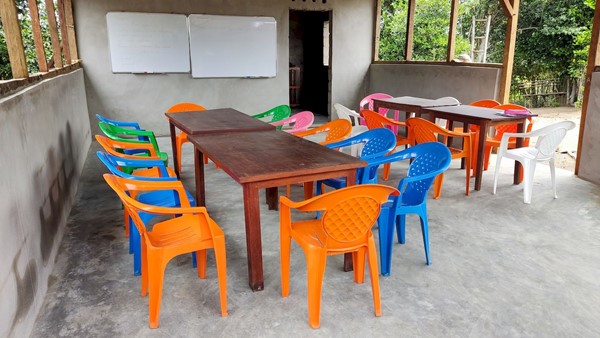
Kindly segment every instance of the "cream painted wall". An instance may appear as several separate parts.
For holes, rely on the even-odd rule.
[[[174,103],[184,101],[196,102],[208,108],[232,107],[249,114],[256,114],[276,105],[289,103],[288,54],[289,9],[322,10],[332,10],[333,45],[331,87],[331,101],[351,105],[356,104],[366,91],[366,78],[371,60],[375,0],[333,0],[312,2],[269,0],[247,1],[240,0],[170,1],[131,1],[109,0],[105,1],[73,0],[75,23],[80,57],[84,64],[88,104],[93,130],[97,130],[94,114],[99,113],[115,119],[140,121],[145,128],[151,129],[160,134],[168,134],[168,125],[162,114]],[[266,16],[275,17],[278,27],[278,76],[266,79],[192,79],[190,74],[140,75],[112,73],[107,38],[106,13],[110,11],[154,12],[167,13]]]
[[[83,69],[68,74],[49,79],[0,100],[0,186],[2,190],[0,197],[0,268],[0,337],[28,337],[46,293],[49,278],[77,188],[79,178],[91,141],[90,130],[84,86]]]
[[[595,72],[592,76],[589,98],[581,147],[580,162],[578,176],[589,181],[600,184],[600,133],[596,132],[600,129],[600,72]]]

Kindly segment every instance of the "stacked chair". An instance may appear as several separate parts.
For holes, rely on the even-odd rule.
[[[324,140],[319,142],[322,145],[326,145],[346,138],[351,135],[352,129],[352,124],[346,120],[338,119],[326,123],[320,126],[304,131],[298,132],[293,135],[304,138],[310,136],[324,136]]]
[[[104,179],[117,194],[123,204],[126,231],[130,238],[130,250],[134,255],[134,275],[141,275],[141,295],[146,296],[149,292],[149,328],[158,328],[164,271],[169,261],[176,256],[187,253],[192,253],[193,265],[197,266],[199,278],[206,278],[206,249],[214,248],[219,284],[219,294],[222,316],[227,316],[225,241],[222,230],[209,216],[205,208],[195,206],[195,202],[190,193],[185,190],[173,171],[165,166],[168,160],[165,153],[160,152],[153,132],[144,130],[133,125],[119,125],[119,121],[101,119],[99,128],[109,136],[95,135],[98,141],[105,150],[97,152],[98,158],[104,163],[111,174],[105,174]],[[149,231],[146,227],[151,221],[156,222]],[[129,228],[132,222],[135,226],[135,230]]]
[[[282,126],[287,126],[291,128],[286,129],[282,130],[291,134],[295,134],[302,131],[306,131],[314,122],[314,114],[309,111],[303,111],[293,115],[289,117],[278,121],[273,122],[269,123],[277,127]]]
[[[254,118],[263,120],[268,123],[275,122],[285,119],[291,116],[291,109],[289,105],[280,105],[265,111],[265,112],[253,115],[251,116]],[[282,129],[282,125],[278,125],[276,129],[280,130]]]

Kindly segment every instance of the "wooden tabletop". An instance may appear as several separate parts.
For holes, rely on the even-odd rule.
[[[253,132],[191,135],[188,138],[200,151],[207,155],[220,167],[240,184],[254,182],[321,173],[325,171],[354,169],[366,166],[366,162],[338,151],[332,150],[321,145],[281,131],[251,131]]]
[[[374,99],[374,101],[378,101],[388,103],[405,105],[409,106],[424,107],[437,107],[442,106],[455,105],[455,103],[450,103],[446,101],[442,100],[432,99],[428,99],[416,97],[406,96],[402,96],[400,97],[380,99]]]
[[[423,113],[428,113],[430,112],[441,118],[447,117],[459,121],[470,121],[467,123],[477,124],[477,121],[484,120],[494,123],[499,122],[508,122],[517,123],[528,117],[523,115],[507,116],[496,115],[499,113],[504,113],[504,110],[490,108],[465,105],[458,105],[460,106],[455,106],[433,107],[424,109]]]
[[[200,111],[172,113],[165,113],[170,122],[178,128],[189,135],[198,134],[223,133],[232,132],[246,131],[269,130],[273,131],[276,127],[231,108],[223,108],[221,109],[213,109]]]

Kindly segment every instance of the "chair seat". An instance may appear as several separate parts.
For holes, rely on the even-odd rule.
[[[147,233],[149,241],[153,246],[163,248],[174,246],[180,246],[188,244],[196,244],[202,241],[208,240],[217,236],[224,236],[222,230],[217,226],[212,226],[211,230],[206,222],[200,222],[197,218],[205,216],[197,215],[189,215],[187,214],[180,217],[164,221],[159,224],[159,228]],[[215,225],[217,224],[210,219],[208,220]],[[200,228],[197,226],[192,226],[192,224],[196,225],[200,224]]]
[[[180,206],[179,202],[175,203],[175,194],[170,192],[160,191],[154,191],[152,192],[146,192],[138,195],[136,199],[141,203],[153,205],[157,206],[170,207],[176,207]],[[190,192],[186,191],[187,198],[189,199],[191,206],[195,206],[195,202],[194,198]]]
[[[533,160],[542,161],[552,158],[554,156],[539,156],[539,150],[533,147],[523,147],[521,148],[511,149],[506,151],[504,157],[515,159],[519,159],[524,158],[529,160]]]

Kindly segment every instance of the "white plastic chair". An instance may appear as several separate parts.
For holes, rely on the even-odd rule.
[[[355,136],[364,132],[368,130],[368,127],[365,125],[360,125],[359,122],[361,118],[360,114],[355,111],[348,108],[338,103],[335,103],[334,106],[338,119],[344,119],[349,121],[353,124],[351,136]],[[362,147],[362,144],[355,144],[350,147],[350,155],[357,157],[359,156],[359,153]]]
[[[524,203],[531,203],[533,177],[537,162],[549,162],[554,195],[554,199],[558,197],[556,192],[555,171],[554,159],[556,149],[564,138],[567,132],[575,127],[575,123],[571,121],[563,121],[526,133],[504,133],[502,137],[497,157],[497,161],[494,176],[493,194],[496,194],[497,178],[502,158],[505,157],[518,161],[523,165],[524,175],[524,183],[523,187],[524,191]],[[534,147],[525,147],[513,149],[508,149],[508,142],[510,137],[516,137],[521,138],[530,137],[538,137]]]

